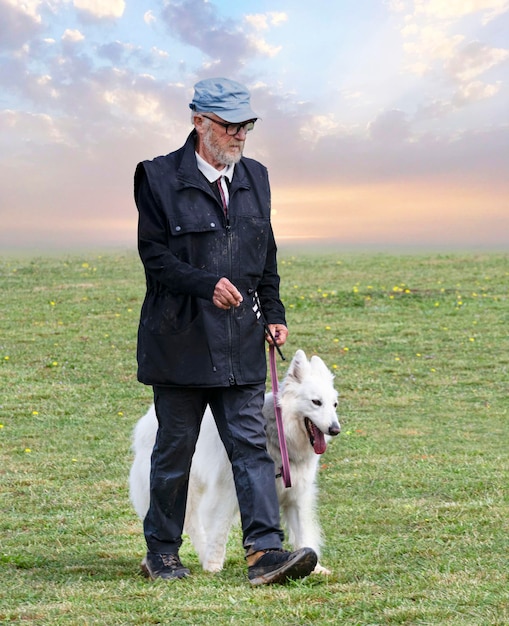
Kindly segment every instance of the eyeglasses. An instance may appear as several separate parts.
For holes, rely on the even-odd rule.
[[[239,133],[242,128],[246,133],[247,133],[253,130],[256,120],[250,120],[245,122],[239,123],[231,123],[221,122],[215,119],[209,117],[205,115],[201,116],[221,126],[225,129],[227,135],[234,136]]]

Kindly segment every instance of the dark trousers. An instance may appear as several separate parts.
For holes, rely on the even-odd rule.
[[[243,533],[243,544],[247,554],[266,549],[277,549],[281,547],[283,536],[279,520],[279,508],[275,484],[275,466],[266,449],[265,421],[262,412],[265,387],[261,384],[220,388],[154,387],[154,399],[159,426],[151,461],[150,492],[150,507],[144,521],[144,531],[148,549],[153,552],[166,553],[177,553],[181,544],[187,497],[190,467],[203,415],[208,403],[211,407],[219,433],[231,462],[240,510]]]

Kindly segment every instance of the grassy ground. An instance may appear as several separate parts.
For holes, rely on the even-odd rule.
[[[193,578],[171,584],[146,582],[137,571],[144,547],[140,524],[129,506],[127,487],[131,428],[150,402],[150,390],[135,381],[135,336],[145,279],[135,253],[0,260],[2,300],[0,343],[1,398],[0,403],[0,623],[72,625],[225,624],[342,624],[351,625],[404,624],[505,625],[509,623],[508,547],[508,466],[509,256],[501,254],[412,256],[283,254],[279,258],[291,335],[285,351],[289,358],[297,348],[320,355],[336,373],[343,433],[328,447],[320,472],[320,514],[326,540],[322,563],[334,571],[330,578],[312,577],[283,587],[249,588],[238,531],[231,535],[225,571],[215,576],[201,572],[194,552],[186,541],[181,554]]]

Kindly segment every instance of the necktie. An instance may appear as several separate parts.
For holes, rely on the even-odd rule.
[[[221,199],[225,216],[227,215],[228,205],[222,181],[223,177],[221,176],[216,181],[218,186]]]

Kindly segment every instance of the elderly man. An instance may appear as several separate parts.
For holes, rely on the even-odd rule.
[[[152,386],[159,427],[151,461],[150,506],[143,525],[148,551],[141,567],[150,578],[185,578],[190,572],[179,560],[191,462],[205,407],[209,404],[232,466],[240,511],[249,580],[253,585],[282,582],[308,575],[315,567],[317,555],[307,547],[292,553],[283,550],[273,462],[267,452],[264,419],[262,415],[266,373],[264,338],[271,343],[256,312],[258,302],[275,342],[281,346],[288,336],[284,310],[280,297],[275,244],[270,218],[270,190],[267,171],[262,164],[242,156],[247,133],[253,129],[258,115],[251,110],[249,93],[243,85],[223,77],[197,82],[191,105],[193,130],[180,150],[139,164],[135,174],[135,198],[139,213],[138,247],[146,276],[147,290],[141,313],[138,337],[138,377],[141,382]]]

